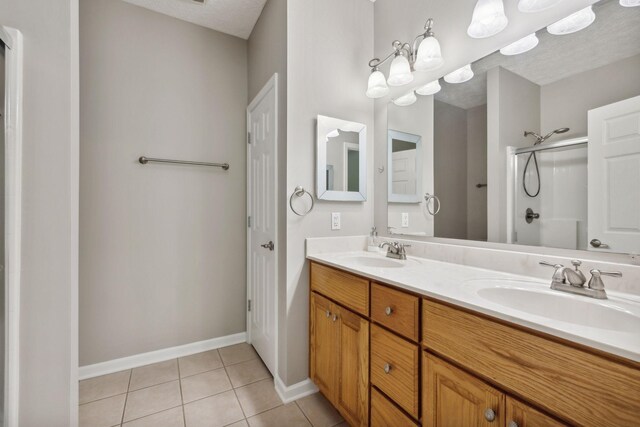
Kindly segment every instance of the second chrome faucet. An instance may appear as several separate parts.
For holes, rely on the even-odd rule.
[[[571,261],[573,267],[566,267],[560,264],[554,264],[544,261],[540,261],[541,265],[547,266],[555,268],[555,270],[552,278],[551,289],[590,297],[598,299],[608,299],[601,276],[622,277],[622,272],[607,272],[596,269],[590,271],[592,277],[586,286],[587,280],[580,268],[582,262],[578,260]]]

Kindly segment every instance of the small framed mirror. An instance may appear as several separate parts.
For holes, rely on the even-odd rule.
[[[366,201],[366,128],[364,124],[318,115],[317,122],[317,196],[321,200],[344,201]]]
[[[420,203],[422,191],[422,140],[421,136],[389,129],[388,134],[388,202],[403,203]]]

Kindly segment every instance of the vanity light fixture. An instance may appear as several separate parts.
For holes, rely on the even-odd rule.
[[[416,90],[416,93],[424,96],[433,95],[437,93],[441,90],[441,87],[439,83],[439,79],[429,83],[421,87]]]
[[[558,21],[551,25],[547,26],[547,30],[550,34],[557,35],[564,35],[571,34],[586,28],[594,22],[596,17],[592,9],[592,6],[588,6]]]
[[[401,96],[393,101],[394,104],[398,106],[404,107],[405,106],[409,106],[413,104],[417,101],[417,98],[414,91],[413,91]]]
[[[504,7],[503,0],[478,0],[474,9],[471,22],[467,30],[467,34],[473,38],[486,38],[497,34],[506,28],[508,20],[504,12]]]
[[[538,45],[539,41],[535,33],[529,35],[501,49],[500,48],[500,53],[504,55],[509,56],[521,54],[531,50]]]
[[[424,26],[425,32],[416,36],[412,44],[397,41],[392,42],[393,52],[383,59],[375,58],[368,62],[371,69],[366,95],[371,98],[379,98],[388,94],[389,90],[388,86],[401,86],[413,82],[413,71],[426,71],[438,69],[444,62],[442,57],[440,45],[432,30],[433,24],[433,19],[429,18]],[[388,79],[384,82],[384,76],[378,68],[393,57]]]
[[[470,80],[474,75],[470,63],[444,76],[444,80],[448,83],[456,84],[465,82]]]
[[[620,0],[619,2],[621,6],[626,7],[635,7],[640,6],[640,0]]]
[[[526,13],[533,13],[538,12],[549,9],[554,6],[558,4],[562,0],[519,0],[518,5],[518,11]]]

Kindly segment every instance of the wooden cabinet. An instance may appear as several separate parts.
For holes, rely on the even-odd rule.
[[[376,389],[372,387],[371,392],[371,427],[417,427],[418,425],[412,419],[408,417]]]
[[[532,407],[511,397],[507,396],[506,401],[506,427],[562,427],[566,425],[554,419]]]
[[[376,283],[371,284],[371,318],[378,323],[411,340],[417,342],[419,338],[419,297],[386,287]]]
[[[423,421],[425,426],[436,427],[456,427],[461,426],[470,427],[490,426],[503,427],[505,418],[505,397],[503,393],[470,375],[434,356],[423,352]]]
[[[369,321],[313,292],[311,296],[310,337],[310,376],[330,402],[335,406],[351,426],[368,426],[369,410],[368,398],[369,376]]]

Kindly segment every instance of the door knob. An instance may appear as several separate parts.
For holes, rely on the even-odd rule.
[[[393,309],[389,306],[388,305],[385,309],[385,313],[388,317],[389,316],[393,313]]]
[[[595,248],[609,249],[609,245],[603,243],[598,239],[592,239],[590,242],[591,246]]]
[[[515,421],[513,421],[513,420],[508,423],[507,427],[519,427],[519,426],[516,421],[515,423]]]
[[[273,241],[269,241],[268,243],[264,244],[261,245],[262,248],[269,249],[271,251],[273,251],[275,247]]]
[[[391,371],[392,367],[389,363],[386,363],[383,368],[384,372],[387,374]]]

